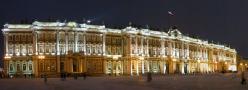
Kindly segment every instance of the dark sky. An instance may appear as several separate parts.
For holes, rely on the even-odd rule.
[[[101,24],[103,21],[107,26],[111,27],[123,25],[126,26],[130,22],[134,23],[133,24],[145,26],[146,24],[154,28],[158,28],[161,30],[167,31],[169,19],[167,11],[172,11],[175,15],[170,18],[170,23],[177,25],[180,30],[183,34],[188,34],[191,36],[197,36],[203,39],[229,45],[234,48],[236,48],[239,54],[245,57],[248,57],[248,42],[246,38],[248,33],[246,26],[248,25],[248,0],[121,0],[55,0],[6,0],[4,1],[2,0],[0,4],[0,24],[2,28],[5,23],[20,23],[21,20],[28,19],[29,21],[34,20],[38,20],[43,21],[49,18],[56,20],[65,21],[63,20],[72,21],[83,22],[84,18],[93,20],[92,24]],[[3,43],[3,38],[1,34],[1,43]],[[3,49],[2,44],[1,46],[1,56]]]

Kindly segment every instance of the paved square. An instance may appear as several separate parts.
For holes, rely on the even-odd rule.
[[[66,81],[61,81],[61,79],[59,78],[48,78],[48,82],[44,84],[44,80],[42,78],[28,79],[0,79],[0,90],[248,90],[248,84],[244,85],[240,85],[240,77],[236,75],[238,74],[229,73],[223,74],[217,73],[219,74],[212,74],[190,75],[153,75],[153,80],[150,82],[146,82],[146,76],[139,77],[135,76],[131,77],[129,76],[124,76],[112,77],[108,76],[100,77],[87,77],[85,81],[83,78],[77,78],[79,79],[75,80],[72,78],[67,78]],[[248,73],[246,73],[246,78],[248,78]]]

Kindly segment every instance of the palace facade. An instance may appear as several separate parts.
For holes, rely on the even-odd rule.
[[[212,43],[203,40],[190,37],[182,34],[178,29],[174,28],[171,29],[167,32],[154,31],[149,29],[139,29],[129,26],[123,29],[113,29],[107,28],[103,25],[91,25],[85,23],[81,24],[74,22],[68,22],[64,23],[60,22],[40,22],[36,21],[31,24],[5,24],[3,29],[5,54],[4,61],[4,68],[7,74],[12,75],[28,75],[32,74],[37,77],[45,73],[51,75],[55,75],[61,72],[76,73],[103,74],[126,75],[139,75],[149,72],[161,74],[168,74],[179,73],[183,74],[190,73],[197,73],[195,72],[203,73],[223,71],[237,71],[236,60],[236,50],[226,46]]]

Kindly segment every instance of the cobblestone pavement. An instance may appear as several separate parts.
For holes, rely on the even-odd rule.
[[[219,74],[209,74],[187,75],[152,75],[152,78],[153,77],[151,82],[147,82],[146,80],[146,76],[131,76],[133,77],[127,76],[120,76],[114,77],[110,76],[98,77],[87,77],[85,81],[83,78],[77,78],[79,79],[75,80],[72,78],[67,78],[64,82],[63,80],[62,82],[60,78],[48,78],[48,79],[47,83],[44,83],[44,79],[40,78],[28,79],[19,78],[13,79],[0,79],[0,90],[248,90],[248,84],[244,85],[241,85],[241,81],[239,76],[237,74],[229,73],[223,74],[217,73]],[[248,73],[246,73],[246,78],[248,78]]]

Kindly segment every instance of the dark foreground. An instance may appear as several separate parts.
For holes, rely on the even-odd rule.
[[[44,79],[42,78],[28,79],[0,79],[0,90],[248,90],[248,84],[244,85],[241,85],[241,81],[239,76],[235,73],[228,73],[224,74],[218,73],[219,74],[215,74],[193,75],[152,75],[153,79],[150,83],[146,81],[146,76],[136,77],[138,76],[129,77],[131,76],[124,76],[112,77],[108,76],[102,77],[87,77],[85,81],[82,77],[81,77],[76,80],[72,78],[67,78],[64,82],[63,80],[62,82],[60,78],[48,78],[47,83],[44,83]],[[246,71],[246,78],[248,78],[248,74]]]

